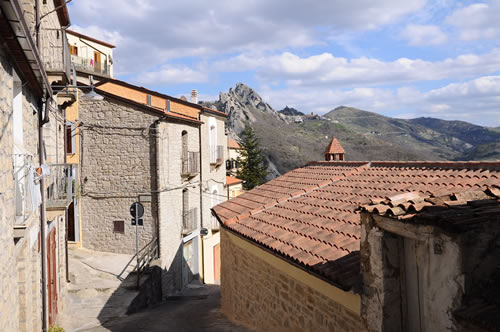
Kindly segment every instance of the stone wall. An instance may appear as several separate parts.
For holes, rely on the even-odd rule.
[[[12,129],[12,95],[13,87],[12,66],[2,48],[0,50],[0,182],[2,186],[0,189],[0,264],[3,268],[0,271],[0,331],[16,331],[19,329],[17,317],[18,317],[16,271],[14,268],[15,264],[15,249],[13,239],[13,226],[15,217],[14,202],[14,185],[12,155],[13,144]]]
[[[222,296],[221,303],[223,313],[233,320],[244,324],[257,330],[266,331],[365,331],[359,316],[313,287],[316,285],[306,284],[283,272],[262,259],[262,255],[271,255],[262,251],[251,252],[234,243],[235,236],[223,229],[221,233],[221,292]],[[313,278],[317,284],[325,282],[317,278]],[[290,266],[292,270],[298,268]]]
[[[119,253],[135,253],[136,247],[135,226],[131,225],[130,205],[142,195],[151,195],[156,179],[154,168],[155,162],[155,140],[154,123],[161,115],[139,109],[118,101],[106,98],[102,101],[91,101],[81,98],[79,109],[80,122],[81,162],[80,171],[81,183],[81,202],[82,242],[84,247],[95,250]],[[144,217],[144,226],[139,227],[139,248],[145,246],[153,237],[157,230],[157,221],[150,202],[143,202],[145,210]],[[124,234],[113,232],[114,221],[124,221]],[[154,197],[150,201],[154,202]]]

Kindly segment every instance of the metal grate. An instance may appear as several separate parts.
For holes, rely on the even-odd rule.
[[[113,232],[116,233],[124,234],[125,232],[125,225],[124,220],[114,220],[113,223]]]
[[[182,160],[182,174],[185,175],[189,175],[198,174],[200,170],[200,161],[199,152],[186,152],[188,153],[183,153]]]
[[[198,208],[193,208],[191,209],[183,212],[183,234],[187,234],[192,232],[198,228]]]
[[[219,165],[223,163],[224,157],[224,147],[221,145],[211,145],[210,148],[210,163]]]

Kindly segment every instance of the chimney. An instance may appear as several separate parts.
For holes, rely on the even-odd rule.
[[[198,93],[196,89],[192,89],[191,92],[191,102],[195,104],[198,104]]]

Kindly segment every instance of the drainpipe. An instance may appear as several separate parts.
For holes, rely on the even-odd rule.
[[[202,126],[201,124],[198,126],[199,130],[199,138],[200,168],[200,223],[200,229],[203,228],[203,171],[202,144]],[[205,280],[206,276],[205,277],[204,255],[204,243],[203,238],[204,237],[200,236],[201,256],[201,269],[203,277],[203,281]],[[199,119],[201,122],[201,111],[200,113]]]
[[[47,301],[47,281],[46,240],[45,242],[46,234],[46,209],[45,186],[45,180],[43,176],[40,179],[41,200],[40,217],[40,232],[41,266],[42,316],[42,331],[46,332],[48,328]],[[44,95],[42,107],[39,111],[39,124],[38,129],[39,151],[39,162],[41,166],[44,162],[44,156],[43,149],[44,145],[43,130],[43,124],[48,120],[48,109],[49,105],[46,92],[44,92]],[[38,50],[39,51],[41,47],[40,30],[40,5],[39,0],[35,0],[36,30],[36,42]]]
[[[40,232],[41,264],[41,277],[42,299],[42,331],[46,332],[48,327],[47,316],[47,279],[46,242],[46,209],[45,186],[45,180],[43,176],[40,179],[41,200],[40,217]],[[43,114],[42,110],[39,110],[39,128],[38,132],[39,146],[39,161],[41,166],[44,162],[44,156],[43,149],[44,145],[43,134]],[[42,108],[48,108],[48,102],[45,98]]]
[[[157,208],[156,215],[157,213],[156,231],[156,235],[158,239],[158,256],[160,256],[160,223],[161,219],[160,196],[160,187],[161,183],[160,178],[161,174],[160,165],[161,159],[160,155],[161,147],[160,148],[161,141],[159,133],[160,131],[160,126],[161,120],[157,120],[154,122],[155,144],[155,156],[156,180],[155,187],[156,187],[154,191],[156,195],[156,204]]]

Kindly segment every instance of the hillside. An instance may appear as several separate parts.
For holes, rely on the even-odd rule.
[[[304,119],[303,123],[294,121],[296,116],[288,116],[277,112],[253,90],[244,84],[240,83],[226,93],[222,92],[218,101],[202,103],[228,113],[227,127],[230,135],[236,139],[247,121],[251,124],[259,138],[263,149],[270,164],[270,168],[273,176],[284,173],[290,170],[303,165],[311,160],[322,160],[324,150],[332,137],[337,137],[346,151],[346,160],[459,160],[500,159],[499,145],[500,141],[500,132],[464,122],[425,118],[408,120],[391,118],[374,113],[344,106],[338,107],[316,120]]]

